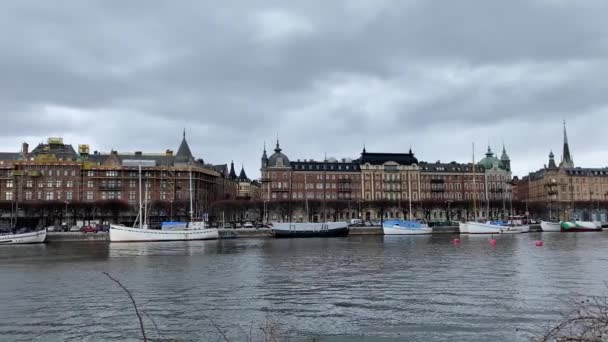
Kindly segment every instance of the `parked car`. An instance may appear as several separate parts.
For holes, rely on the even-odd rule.
[[[253,224],[250,222],[245,222],[243,226],[243,228],[253,228]]]
[[[85,226],[80,229],[81,232],[86,234],[87,233],[95,233],[95,234],[100,230],[96,227],[88,226]]]
[[[49,226],[47,227],[46,228],[47,232],[52,232],[56,231],[56,230],[55,226]]]
[[[77,226],[78,225],[74,225],[70,227],[69,231],[72,232],[76,232],[80,231],[81,227]]]

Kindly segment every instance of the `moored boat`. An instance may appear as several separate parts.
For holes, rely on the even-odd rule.
[[[178,241],[201,240],[219,239],[219,234],[217,229],[185,229],[163,230],[140,228],[135,228],[118,225],[110,225],[110,242],[133,242],[156,241]]]
[[[555,222],[545,221],[541,221],[541,228],[543,232],[560,232],[561,230],[561,222]]]
[[[565,221],[560,223],[561,231],[564,232],[585,232],[602,231],[601,225],[596,222],[588,221]]]
[[[286,222],[282,223],[273,223],[272,230],[273,235],[278,238],[316,237],[340,237],[347,236],[349,231],[347,222],[325,222],[315,223]]]
[[[175,225],[176,229],[162,229],[164,230],[149,229],[145,221],[147,215],[142,213],[143,207],[141,197],[142,193],[141,176],[141,162],[138,166],[139,170],[139,186],[140,200],[139,213],[136,220],[139,224],[138,228],[125,226],[111,224],[109,230],[110,242],[134,242],[157,241],[182,241],[219,239],[219,233],[217,229],[213,228],[206,228],[204,222],[193,218],[192,179],[191,169],[190,172],[190,222],[188,222],[186,227],[182,226],[187,223],[179,223]]]
[[[412,220],[390,220],[383,223],[383,231],[384,235],[413,235],[432,234],[432,229],[426,224],[418,221]]]
[[[527,228],[529,231],[529,226],[521,226],[507,225],[497,221],[495,222],[489,221],[485,223],[475,222],[466,222],[467,229],[469,234],[514,234],[521,233]]]
[[[468,226],[466,222],[459,222],[459,233],[462,234],[468,234]]]
[[[36,231],[28,232],[16,234],[6,234],[0,235],[0,244],[24,244],[43,243],[46,239],[47,234],[46,230],[38,230]]]

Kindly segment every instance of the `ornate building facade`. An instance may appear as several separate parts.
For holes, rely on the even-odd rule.
[[[307,220],[360,218],[367,220],[380,218],[424,218],[432,220],[442,220],[469,217],[496,217],[508,214],[512,199],[510,160],[504,148],[501,159],[496,158],[490,149],[483,160],[474,166],[470,164],[420,162],[411,150],[407,153],[370,153],[364,148],[358,159],[326,159],[322,161],[306,160],[291,161],[283,152],[278,141],[273,153],[269,158],[265,149],[261,159],[262,182],[261,199],[277,210],[268,209],[270,220]],[[330,215],[311,213],[311,201],[315,201],[315,207],[331,206]]]
[[[541,169],[528,175],[523,181],[527,181],[529,185],[528,194],[530,204],[535,208],[534,215],[541,217],[566,220],[574,218],[582,220],[589,220],[607,222],[606,206],[608,202],[608,168],[583,168],[575,166],[570,150],[566,128],[564,123],[563,149],[561,161],[557,165],[553,151],[549,155],[549,160],[547,165]]]
[[[126,216],[130,218],[137,210],[131,210],[137,205],[140,197],[138,165],[142,165],[142,174],[143,194],[152,214],[165,219],[188,217],[191,188],[196,215],[202,215],[209,212],[211,203],[226,197],[236,197],[236,187],[226,186],[225,176],[215,168],[204,163],[203,159],[195,159],[191,152],[184,133],[182,141],[175,155],[171,149],[159,154],[138,152],[122,153],[115,151],[105,154],[96,151],[90,153],[88,145],[79,145],[77,153],[71,145],[64,144],[61,138],[49,138],[46,144],[40,144],[30,152],[27,144],[23,144],[22,151],[18,153],[0,153],[0,206],[5,209],[2,216],[5,217],[11,213],[6,208],[22,208],[18,215],[29,216],[34,214],[24,212],[29,208],[38,215],[43,215],[37,208],[53,208],[54,212],[59,211],[78,216],[75,212],[84,207],[98,212],[105,208],[130,212]]]

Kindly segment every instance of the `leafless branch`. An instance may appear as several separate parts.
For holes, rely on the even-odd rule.
[[[103,271],[103,275],[104,274],[114,282],[120,286],[127,294],[131,300],[137,316],[139,321],[139,324],[142,335],[144,342],[147,342],[147,338],[145,333],[145,329],[142,318],[140,314],[136,303],[131,293],[121,282],[114,278],[108,273]]]

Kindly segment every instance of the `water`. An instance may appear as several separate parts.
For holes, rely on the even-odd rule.
[[[218,341],[218,332],[207,318],[212,319],[231,341],[246,341],[249,335],[262,334],[261,327],[274,326],[289,331],[292,341],[528,341],[559,320],[566,307],[564,300],[573,296],[606,294],[604,281],[608,279],[608,234],[596,233],[566,234],[543,234],[544,247],[535,247],[534,242],[541,234],[500,236],[496,247],[491,247],[487,236],[464,236],[459,247],[450,243],[450,236],[409,236],[401,237],[353,236],[348,238],[275,240],[271,239],[129,244],[80,243],[21,246],[0,246],[0,341],[108,341],[141,340],[136,317],[127,295],[101,272],[108,272],[131,290],[140,308],[158,324],[158,332],[148,317],[144,316],[147,334],[153,339],[185,341]]]

